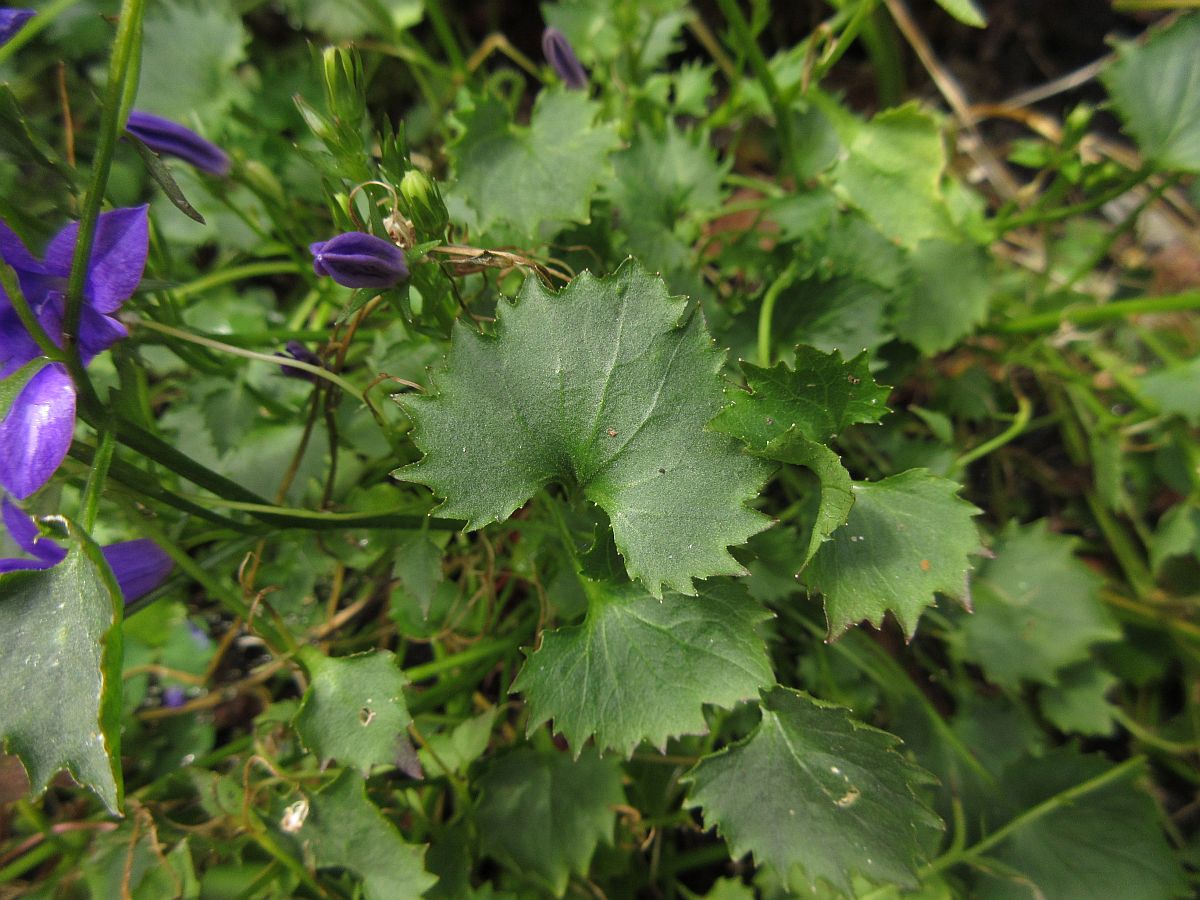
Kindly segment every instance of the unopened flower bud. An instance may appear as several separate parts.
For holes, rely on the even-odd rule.
[[[327,108],[336,120],[354,124],[358,123],[365,113],[365,81],[361,59],[356,51],[347,48],[327,47],[321,52],[321,60],[324,77]]]
[[[346,232],[326,241],[313,243],[309,248],[314,257],[313,266],[317,275],[330,277],[337,283],[346,287],[382,289],[390,287],[408,278],[409,273],[404,253],[390,242],[363,232]]]
[[[399,190],[401,196],[407,204],[409,215],[414,225],[423,232],[440,235],[444,232],[449,220],[448,211],[435,181],[419,170],[411,169],[403,177],[400,183]]]
[[[290,340],[285,345],[286,353],[276,353],[275,356],[286,359],[290,359],[318,367],[323,367],[323,362],[319,355],[298,341]],[[312,373],[286,364],[280,366],[281,371],[284,376],[312,382],[316,382],[316,376]]]
[[[128,117],[126,131],[143,142],[150,149],[161,155],[168,155],[180,158],[202,171],[215,175],[226,175],[232,163],[226,153],[218,147],[184,126],[167,119],[133,109]]]
[[[587,74],[566,36],[556,27],[547,27],[543,34],[542,45],[544,56],[557,75],[569,89],[585,90],[589,84]]]

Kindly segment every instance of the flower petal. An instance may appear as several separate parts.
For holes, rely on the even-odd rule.
[[[24,8],[0,8],[0,47],[7,43],[21,30],[28,20],[36,14],[36,10]]]
[[[79,345],[83,363],[87,366],[95,356],[129,335],[125,326],[115,318],[96,312],[92,307],[85,305],[81,316]]]
[[[62,364],[50,364],[35,375],[16,398],[7,416],[0,424],[0,485],[17,498],[24,499],[44,485],[58,468],[69,449],[74,430],[76,393],[73,383]]]
[[[17,271],[44,274],[45,270],[43,266],[30,252],[21,239],[4,221],[0,219],[0,257]]]
[[[166,578],[173,567],[173,561],[156,543],[148,539],[138,539],[109,545],[101,549],[115,577],[127,603],[135,600],[159,586]]]
[[[175,156],[191,164],[196,168],[214,175],[224,175],[229,172],[231,165],[228,155],[220,148],[184,126],[170,120],[146,112],[132,110],[128,118],[126,130],[139,139],[158,154]]]
[[[33,560],[21,558],[0,558],[0,574],[14,571],[25,570],[43,570],[49,568],[56,563],[43,560]]]
[[[26,330],[4,292],[0,288],[0,379],[6,378],[22,366],[41,354],[41,350]]]
[[[394,243],[363,232],[346,232],[327,240],[309,245],[314,257],[313,267],[316,274],[330,277],[338,284],[352,288],[370,288],[381,289],[390,287],[408,278],[409,273],[404,253]]]
[[[125,300],[133,294],[142,278],[148,253],[148,228],[147,205],[117,209],[99,215],[84,291],[87,301],[98,313],[110,314],[116,312]],[[78,232],[78,222],[73,222],[61,230],[46,249],[45,266],[52,273],[64,277],[69,275]]]
[[[35,521],[24,511],[4,496],[0,509],[4,524],[12,540],[23,550],[33,556],[47,567],[58,563],[65,557],[67,551],[57,544],[41,535]]]

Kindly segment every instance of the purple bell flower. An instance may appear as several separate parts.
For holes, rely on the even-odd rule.
[[[1,7],[0,12],[0,47],[10,41],[36,13],[34,9]]]
[[[160,585],[169,574],[173,566],[171,558],[150,539],[139,539],[112,544],[102,548],[102,552],[120,588],[126,603],[136,600]],[[0,558],[0,574],[18,570],[44,570],[56,565],[66,557],[67,551],[56,543],[42,536],[33,520],[21,509],[5,497],[0,504],[0,514],[11,539],[34,559],[16,558]]]
[[[126,126],[126,131],[136,137],[158,154],[178,157],[202,171],[219,176],[226,175],[232,166],[228,155],[217,146],[189,129],[175,122],[149,113],[133,110],[129,115]]]
[[[76,387],[62,364],[52,363],[42,368],[17,395],[0,426],[0,486],[21,500],[45,484],[66,456],[75,428]],[[78,344],[84,365],[129,332],[114,315],[139,285],[148,253],[147,207],[112,210],[99,216],[84,285]],[[66,286],[78,233],[78,223],[70,223],[51,241],[41,262],[34,257],[7,225],[0,220],[0,257],[15,270],[21,289],[36,318],[54,342],[62,346]],[[43,354],[18,317],[7,295],[0,289],[0,380]]]
[[[325,241],[311,244],[309,248],[314,257],[313,266],[317,275],[330,277],[338,284],[352,288],[385,289],[407,279],[409,272],[403,251],[389,241],[361,232],[346,232]]]
[[[542,46],[544,56],[556,74],[569,89],[584,90],[588,87],[588,77],[572,46],[562,31],[554,27],[548,27],[543,31]]]

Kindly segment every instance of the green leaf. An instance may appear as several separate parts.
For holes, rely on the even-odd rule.
[[[296,835],[311,856],[316,868],[347,868],[361,879],[366,900],[391,900],[398,897],[417,898],[434,885],[438,879],[425,870],[423,862],[426,847],[407,843],[392,822],[387,819],[367,796],[364,779],[348,768],[325,788],[309,797],[309,813]]]
[[[322,34],[327,39],[335,42],[359,40],[371,34],[390,39],[394,33],[416,25],[423,18],[423,0],[350,0],[340,3],[329,3],[322,0],[283,0],[282,5],[291,20],[299,27]]]
[[[188,116],[193,113],[209,126],[217,126],[231,103],[244,90],[235,71],[245,61],[248,36],[239,17],[227,0],[192,2],[185,0],[168,1],[150,5],[145,19],[141,73],[137,94],[137,107],[189,125]]]
[[[1107,694],[1119,684],[1119,679],[1092,661],[1075,665],[1061,672],[1056,685],[1043,687],[1038,694],[1039,705],[1045,717],[1061,731],[1092,736],[1109,736],[1114,728],[1113,706],[1107,699]]]
[[[899,738],[856,721],[844,708],[820,702],[798,691],[777,687],[763,697],[762,721],[748,738],[703,760],[684,777],[691,783],[687,805],[701,807],[706,827],[716,826],[736,858],[751,852],[757,864],[772,867],[791,890],[807,893],[817,890],[819,880],[844,893],[851,894],[851,878],[856,873],[874,882],[915,887],[915,869],[922,860],[923,839],[941,826],[938,820],[915,795],[916,788],[929,777],[897,752]]]
[[[367,775],[377,765],[394,766],[401,750],[408,740],[407,728],[411,721],[402,693],[405,682],[392,653],[382,650],[338,658],[327,657],[310,647],[304,647],[300,657],[311,679],[293,724],[306,747],[324,762],[332,758]]]
[[[826,442],[846,427],[858,423],[876,422],[889,411],[885,403],[891,388],[876,384],[869,371],[867,354],[863,352],[845,362],[837,350],[827,354],[808,346],[796,347],[794,371],[781,362],[768,370],[744,361],[740,363],[751,393],[727,389],[726,394],[734,401],[715,417],[709,427],[744,441],[758,451],[768,442],[793,428],[810,441]]]
[[[1169,558],[1180,556],[1200,556],[1200,503],[1193,499],[1176,505],[1166,512],[1160,520],[1150,545],[1150,558],[1153,571],[1158,574]]]
[[[723,404],[719,372],[723,354],[713,347],[700,314],[681,298],[670,298],[661,281],[630,260],[611,276],[600,280],[585,272],[556,296],[528,277],[517,302],[498,306],[495,336],[482,336],[459,323],[436,395],[401,399],[414,422],[413,439],[426,458],[392,473],[398,478],[425,484],[446,499],[438,514],[465,519],[472,530],[505,518],[545,486],[558,482],[602,507],[610,518],[615,541],[630,574],[657,597],[663,587],[693,595],[692,579],[743,572],[726,548],[741,543],[767,523],[764,516],[745,507],[766,475],[764,464],[738,452],[733,441],[703,428]]]
[[[961,23],[978,28],[983,28],[987,26],[987,19],[974,0],[937,0],[938,4],[947,12]]]
[[[615,749],[627,756],[644,739],[664,750],[669,737],[708,732],[702,706],[709,703],[726,708],[753,697],[775,680],[763,640],[754,627],[771,615],[751,599],[740,585],[708,582],[695,599],[667,591],[659,601],[635,584],[618,585],[582,579],[590,602],[587,617],[583,624],[546,633],[538,650],[532,653],[511,689],[525,694],[530,710],[528,727],[531,732],[550,718],[577,754],[592,735],[599,750]]]
[[[823,542],[847,521],[853,501],[850,477],[834,452],[820,442],[836,436],[839,431],[852,424],[876,421],[890,410],[883,404],[891,388],[876,384],[869,371],[865,352],[844,363],[838,350],[828,354],[807,346],[797,346],[794,371],[781,363],[767,370],[743,361],[741,365],[752,393],[726,389],[733,402],[716,416],[708,427],[744,441],[755,455],[810,469],[820,482],[820,497],[804,551],[793,561],[793,574],[805,569]]]
[[[500,708],[493,707],[480,715],[465,720],[449,731],[425,735],[429,747],[418,750],[418,757],[424,770],[435,774],[443,772],[448,768],[454,773],[464,774],[470,765],[486,752]]]
[[[821,546],[847,522],[855,501],[852,480],[836,453],[823,444],[808,440],[796,433],[789,433],[770,441],[761,453],[764,457],[808,468],[816,477],[820,486],[818,502],[808,534],[808,539],[800,555],[793,560],[794,575],[799,575],[809,565]]]
[[[739,581],[753,598],[763,603],[775,604],[797,593],[801,588],[796,579],[795,548],[800,539],[797,529],[778,523],[768,530],[752,537],[745,547],[738,550],[734,553],[744,564],[750,574]]]
[[[858,124],[847,142],[847,155],[835,170],[838,186],[875,224],[884,235],[902,245],[912,248],[923,240],[938,237],[954,239],[954,232],[940,187],[946,159],[938,120],[913,103],[878,113],[870,122]]]
[[[744,405],[740,415],[724,419],[720,416],[712,424],[714,430],[730,433],[750,445],[753,454],[766,458],[807,468],[815,475],[819,484],[819,496],[807,536],[806,547],[798,557],[793,550],[790,559],[791,576],[795,576],[806,567],[821,544],[846,522],[854,501],[851,478],[836,453],[823,444],[807,439],[792,427],[775,438],[776,421],[773,417],[752,415],[753,403]],[[793,577],[792,590],[796,586]]]
[[[151,177],[158,185],[172,205],[189,218],[201,225],[207,224],[204,217],[192,206],[175,180],[169,169],[156,152],[133,134],[128,133],[123,136],[135,149]]]
[[[91,897],[128,897],[132,900],[152,900],[164,897],[195,900],[201,896],[187,837],[183,839],[168,853],[164,853],[165,847],[159,844],[154,829],[146,828],[143,820],[125,819],[115,831],[98,834],[90,844],[88,857],[80,868]]]
[[[913,248],[910,258],[914,284],[899,295],[893,313],[893,323],[897,336],[913,344],[926,356],[931,356],[954,345],[985,319],[992,292],[992,285],[987,256],[980,248],[965,243],[933,239],[922,241]]]
[[[1194,425],[1200,425],[1200,392],[1195,388],[1200,382],[1200,355],[1183,364],[1142,376],[1137,382],[1140,393],[1156,405],[1161,412],[1170,415],[1179,415]]]
[[[554,3],[541,3],[541,11],[546,25],[561,29],[586,64],[614,61],[623,53],[635,53],[638,70],[643,73],[653,71],[669,55],[680,48],[676,36],[688,19],[685,0],[643,0],[633,5],[619,5],[618,0],[561,0]]]
[[[854,504],[847,521],[817,552],[803,575],[807,586],[823,593],[830,637],[834,637],[862,619],[877,627],[890,609],[909,637],[914,634],[921,611],[934,602],[934,593],[942,593],[969,606],[967,578],[972,567],[968,557],[979,550],[979,537],[971,518],[981,511],[957,496],[959,484],[917,468],[873,483],[853,483]]]
[[[95,791],[112,814],[120,813],[123,791],[120,763],[120,733],[122,648],[120,623],[123,606],[122,595],[98,547],[72,523],[66,522],[71,543],[65,560],[46,570],[20,570],[0,575],[0,666],[5,678],[0,694],[0,740],[7,741],[8,750],[22,759],[34,793],[39,796],[59,769],[66,768],[77,782]]]
[[[985,562],[971,585],[976,611],[962,621],[955,643],[962,658],[978,663],[991,683],[1016,690],[1024,679],[1053,685],[1061,668],[1089,659],[1092,645],[1120,638],[1121,633],[1097,594],[1104,579],[1073,556],[1076,539],[1050,532],[1045,519],[1026,526],[1009,524],[994,545],[995,558]]]
[[[993,900],[1039,897],[1102,897],[1106,900],[1159,900],[1189,895],[1181,869],[1163,835],[1155,802],[1129,779],[1140,767],[1128,768],[1113,781],[1103,781],[1114,768],[1098,755],[1082,755],[1070,748],[1058,748],[1043,756],[1013,765],[1005,773],[1000,793],[1009,801],[1015,817],[1032,809],[1044,810],[1044,814],[1026,818],[1010,836],[987,854],[1013,874],[1005,879],[1005,868],[996,867],[999,873],[974,885],[970,896]]]
[[[617,212],[618,227],[627,239],[617,247],[637,257],[646,265],[665,274],[672,286],[679,282],[684,272],[692,273],[692,248],[700,234],[700,221],[704,215],[720,208],[724,198],[721,184],[728,167],[719,163],[707,133],[698,129],[688,132],[668,123],[666,131],[659,135],[642,126],[629,147],[613,156],[615,179],[607,191]]]
[[[411,597],[415,599],[422,615],[427,619],[437,590],[444,578],[442,566],[442,550],[430,537],[426,531],[408,533],[402,537],[397,545],[393,574]]]
[[[1190,15],[1182,18],[1141,45],[1135,42],[1123,42],[1118,45],[1117,58],[1100,75],[1113,100],[1117,112],[1145,155],[1163,168],[1200,172],[1200,71],[1195,63],[1200,56],[1200,16]]]
[[[534,106],[529,127],[515,125],[506,104],[489,95],[459,114],[465,133],[449,148],[457,180],[451,189],[479,214],[479,226],[485,230],[500,221],[512,224],[525,236],[536,236],[541,222],[589,222],[590,200],[601,179],[609,153],[619,144],[616,130],[611,124],[593,125],[600,108],[582,92],[555,88],[541,91]]]
[[[565,754],[522,748],[493,761],[478,783],[481,792],[476,817],[483,852],[524,873],[536,876],[561,896],[572,873],[584,876],[599,842],[611,843],[615,814],[614,806],[625,802],[618,765],[611,759],[602,759],[589,750],[575,761]]]
[[[30,123],[8,83],[3,81],[0,85],[0,146],[15,160],[26,159],[53,172],[69,185],[73,185],[75,176],[73,169],[65,164],[54,149]]]

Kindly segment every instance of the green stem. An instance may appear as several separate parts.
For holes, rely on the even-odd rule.
[[[328,340],[331,331],[324,329],[280,328],[248,331],[231,334],[218,334],[193,330],[189,334],[220,340],[225,344],[236,347],[248,347],[277,345],[292,340],[316,342]],[[359,337],[374,336],[378,330],[373,328],[359,328],[355,334]],[[169,343],[149,335],[145,335],[137,338],[140,343]]]
[[[424,8],[440,44],[456,74],[463,73],[465,69],[465,60],[456,38],[439,0],[425,0]]]
[[[211,348],[227,354],[292,368],[303,371],[332,383],[360,402],[364,402],[362,391],[352,384],[326,368],[286,357],[252,351],[210,338],[198,335],[145,319],[138,319],[131,324],[182,340]]]
[[[222,497],[258,504],[267,504],[266,499],[198,463],[169,444],[130,420],[117,418],[115,425],[117,439],[123,444],[199,486]],[[89,409],[82,409],[79,414],[85,422],[99,429],[106,424]]]
[[[219,569],[224,572],[237,565],[238,560],[258,542],[257,538],[241,536],[226,536],[215,539],[220,542],[215,550],[201,558],[196,564],[207,570]],[[175,572],[165,582],[150,592],[127,604],[125,608],[126,618],[151,605],[160,598],[189,587],[190,576],[185,572]]]
[[[918,876],[923,878],[952,866],[981,856],[1016,832],[1050,814],[1068,806],[1080,798],[1122,779],[1145,762],[1144,757],[1139,756],[1126,761],[1093,778],[1053,796],[1016,817],[986,838],[962,851],[948,853],[934,860],[919,871]]]
[[[1066,309],[1016,318],[999,324],[994,330],[1005,333],[1024,333],[1042,331],[1051,331],[1063,324],[1089,325],[1118,320],[1130,316],[1146,313],[1173,312],[1200,309],[1200,290],[1173,295],[1135,298],[1110,302],[1101,306],[1089,307],[1070,307]]]
[[[7,43],[0,47],[0,63],[2,63],[28,43],[42,31],[49,27],[60,14],[77,3],[77,0],[56,0],[38,11],[36,15],[14,36]]]
[[[875,10],[878,0],[862,0],[858,7],[838,37],[834,45],[820,62],[815,66],[810,81],[815,84],[819,83],[827,72],[836,64],[853,43],[862,29],[867,23],[868,18]]]
[[[458,520],[435,518],[424,515],[399,512],[332,512],[274,505],[264,502],[246,502],[184,495],[184,499],[199,503],[210,503],[226,508],[246,512],[265,522],[284,527],[293,527],[314,530],[336,530],[354,528],[395,528],[416,530],[423,528],[446,531],[462,531],[465,523]]]
[[[1152,11],[1162,11],[1184,9],[1200,9],[1200,0],[1113,0],[1113,8],[1115,12],[1134,13]]]
[[[1030,421],[1032,409],[1032,404],[1026,397],[1017,395],[1018,409],[1010,426],[998,435],[961,455],[954,463],[953,470],[958,471],[1010,442],[1023,433]]]
[[[577,575],[580,570],[577,546],[564,517],[558,501],[555,497],[548,493],[543,493],[541,499],[544,505],[549,511],[565,550],[572,563],[574,571]]]
[[[771,365],[772,328],[773,310],[779,295],[795,281],[799,264],[795,259],[770,286],[765,293],[760,308],[757,336],[757,352],[759,365],[765,368]]]
[[[44,355],[54,361],[66,362],[66,355],[61,348],[57,346],[38,320],[20,288],[19,281],[13,268],[0,259],[0,285],[7,296],[22,325],[37,344]]]
[[[411,667],[403,670],[404,678],[411,684],[429,679],[448,671],[480,661],[499,657],[519,646],[525,638],[524,633],[492,638],[480,642],[461,652],[427,663]]]
[[[803,172],[799,165],[794,142],[792,116],[783,99],[773,75],[736,0],[717,0],[718,5],[729,24],[756,77],[762,85],[775,117],[780,146],[786,165],[798,183],[803,181]]]
[[[1187,755],[1200,752],[1200,742],[1182,743],[1160,737],[1134,719],[1123,710],[1115,707],[1112,712],[1114,718],[1137,739],[1150,746],[1171,754],[1182,755]]]
[[[1180,173],[1164,178],[1160,184],[1148,193],[1145,197],[1124,219],[1108,232],[1101,244],[1093,253],[1070,274],[1063,288],[1070,288],[1100,266],[1108,256],[1113,247],[1122,236],[1132,231],[1140,219],[1143,212],[1153,204],[1169,189],[1178,184],[1182,177]]]
[[[1128,178],[1098,195],[1080,203],[1047,211],[1035,209],[1010,217],[993,221],[994,234],[998,237],[1015,228],[1030,225],[1048,223],[1074,217],[1093,210],[1128,192],[1153,174],[1154,170],[1151,166],[1144,166],[1131,174]]]
[[[99,509],[99,504],[115,448],[115,441],[112,431],[106,430],[101,433],[99,446],[94,458],[90,474],[85,489],[83,501],[82,522],[83,529],[90,534],[95,526]]]
[[[287,630],[278,628],[263,615],[250,616],[251,610],[237,590],[216,578],[197,563],[165,533],[164,529],[153,518],[141,516],[136,519],[140,529],[164,551],[181,570],[201,585],[210,596],[222,604],[230,613],[244,621],[247,628],[258,633],[275,653],[282,655],[295,651],[297,647],[295,640]]]
[[[229,283],[252,278],[281,274],[302,274],[304,270],[296,262],[283,260],[281,261],[268,261],[221,269],[174,288],[172,292],[177,299],[184,299],[191,296],[204,293],[212,289]]]
[[[138,495],[142,498],[157,501],[194,516],[241,533],[260,533],[262,528],[234,520],[211,511],[163,487],[154,477],[121,460],[113,460],[109,469],[109,480],[125,489]],[[80,441],[74,441],[69,452],[71,456],[88,466],[92,465],[96,452],[96,448]]]
[[[51,842],[44,842],[18,858],[0,870],[0,884],[4,884],[19,878],[26,872],[60,852],[60,848]]]
[[[872,66],[877,88],[877,93],[880,109],[899,105],[905,94],[905,76],[900,51],[890,16],[879,10],[874,12],[863,24],[862,35]]]
[[[92,166],[92,179],[84,199],[66,292],[64,323],[64,336],[69,354],[77,358],[76,344],[82,311],[84,286],[88,271],[97,222],[103,202],[117,139],[121,128],[122,102],[126,95],[126,80],[132,74],[136,77],[140,65],[140,41],[145,0],[123,0],[109,70],[108,79],[102,99],[102,113],[97,132],[97,144]]]

